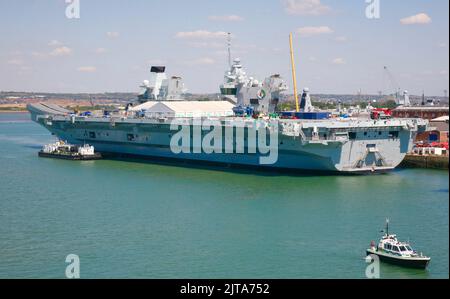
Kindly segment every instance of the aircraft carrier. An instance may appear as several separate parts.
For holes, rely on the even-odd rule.
[[[300,112],[277,112],[277,106],[281,93],[287,89],[283,79],[278,75],[271,76],[261,82],[247,76],[240,61],[236,59],[225,74],[225,81],[221,89],[224,98],[220,101],[184,101],[180,98],[185,90],[180,77],[167,77],[164,67],[152,67],[150,80],[144,81],[141,92],[137,100],[122,111],[98,113],[76,113],[56,105],[43,103],[27,105],[33,120],[43,126],[59,139],[74,144],[92,144],[98,152],[107,154],[185,161],[285,170],[320,171],[348,173],[384,172],[396,168],[411,149],[416,133],[427,129],[427,121],[420,119],[399,119],[385,118],[371,119],[368,114],[365,118],[330,118],[329,113],[314,111],[307,88],[303,91],[300,104]],[[183,126],[187,128],[188,140],[173,140]],[[205,128],[205,122],[211,122],[220,126],[220,136],[212,132],[210,123]],[[195,141],[195,132],[200,133],[200,140]],[[265,151],[257,149],[258,145],[265,146]],[[212,150],[204,147],[205,143],[212,146]]]

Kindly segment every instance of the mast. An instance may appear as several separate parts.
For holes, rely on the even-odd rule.
[[[390,237],[389,236],[389,219],[386,219],[386,236]]]
[[[294,55],[292,38],[292,34],[291,32],[289,36],[290,46],[290,53],[291,61],[292,73],[294,90],[294,94],[296,105],[296,112],[298,112],[300,111],[299,106],[298,96],[297,87],[295,66]]]
[[[232,65],[231,60],[231,34],[232,33],[228,32],[227,42],[228,50],[228,62],[230,69]]]

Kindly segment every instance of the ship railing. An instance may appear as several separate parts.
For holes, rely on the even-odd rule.
[[[349,140],[348,136],[334,136],[330,135],[332,136],[325,136],[301,137],[301,140],[307,142],[345,142]]]

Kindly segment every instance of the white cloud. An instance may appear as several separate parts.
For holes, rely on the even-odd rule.
[[[120,33],[118,32],[107,32],[106,34],[108,38],[114,39],[119,37],[120,35]]]
[[[175,36],[176,38],[191,39],[208,39],[223,38],[227,36],[228,34],[227,32],[219,31],[213,32],[205,30],[196,30],[198,31],[184,32],[178,32]]]
[[[91,73],[96,71],[97,70],[96,67],[90,66],[81,66],[83,67],[79,67],[78,66],[77,71],[82,72],[87,72]]]
[[[49,46],[55,47],[60,46],[63,44],[59,41],[57,40],[53,40],[49,42],[48,45]]]
[[[100,47],[100,48],[95,49],[95,53],[98,54],[103,54],[107,52],[107,49],[103,48]]]
[[[428,24],[432,22],[432,20],[428,15],[424,13],[421,13],[419,14],[405,18],[404,18],[400,20],[401,24],[405,25],[422,24]]]
[[[440,75],[445,76],[449,75],[449,72],[446,70],[442,70],[441,72],[440,70]]]
[[[320,0],[282,0],[282,3],[286,12],[292,15],[311,15],[316,16],[325,14],[331,11],[330,7],[322,4]]]
[[[348,40],[348,38],[344,36],[339,36],[335,38],[335,41],[340,42],[347,42]]]
[[[332,63],[336,65],[341,65],[346,64],[346,61],[342,58],[336,58],[332,60]]]
[[[327,26],[321,26],[317,27],[302,27],[297,29],[297,33],[302,36],[306,37],[316,35],[326,34],[330,34],[334,32],[332,29]]]
[[[228,22],[242,21],[245,19],[237,15],[224,15],[222,16],[209,16],[208,19],[212,21],[230,21]]]
[[[7,63],[7,64],[12,65],[14,65],[19,66],[24,64],[24,61],[20,59],[10,59],[12,60],[8,60]]]
[[[309,56],[309,61],[314,62],[318,61],[317,60],[317,58],[313,56],[311,56],[310,58]]]
[[[61,47],[55,48],[51,53],[50,51],[50,55],[55,56],[64,56],[69,55],[73,52],[72,51],[69,47],[63,46]]]
[[[186,64],[191,65],[211,65],[215,63],[215,60],[211,58],[207,57],[203,57],[205,58],[200,58],[195,60],[187,61]]]
[[[440,48],[446,48],[447,46],[448,45],[444,42],[441,42],[436,45]]]

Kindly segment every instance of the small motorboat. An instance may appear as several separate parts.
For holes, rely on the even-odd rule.
[[[412,249],[411,245],[407,242],[400,242],[395,234],[389,234],[389,218],[386,221],[386,226],[385,233],[382,237],[377,246],[372,240],[370,248],[366,250],[367,255],[375,255],[379,257],[380,261],[401,266],[410,268],[425,269],[429,265],[431,258],[418,253]]]

